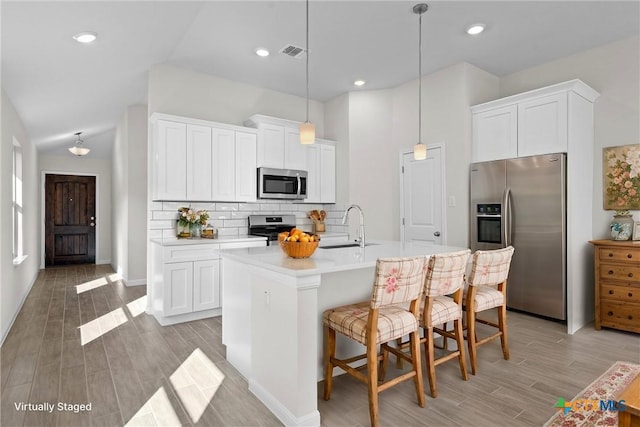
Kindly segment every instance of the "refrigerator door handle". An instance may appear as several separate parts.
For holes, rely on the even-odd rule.
[[[511,188],[506,188],[503,194],[504,218],[504,237],[503,241],[504,243],[504,247],[510,246],[511,234],[512,230],[511,224],[512,224],[511,199],[510,195],[511,191]]]

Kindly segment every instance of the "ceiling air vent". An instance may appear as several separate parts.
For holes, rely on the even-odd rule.
[[[282,48],[279,52],[291,57],[298,59],[304,56],[305,50],[304,48],[290,44]]]

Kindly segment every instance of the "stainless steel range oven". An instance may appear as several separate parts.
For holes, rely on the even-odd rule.
[[[251,215],[248,217],[249,227],[249,235],[260,236],[267,237],[267,245],[271,245],[271,242],[277,241],[279,232],[288,231],[295,227],[295,215]]]

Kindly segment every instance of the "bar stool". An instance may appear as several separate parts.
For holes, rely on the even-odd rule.
[[[425,256],[405,258],[381,258],[377,260],[371,301],[348,305],[327,310],[323,314],[325,342],[325,372],[324,399],[329,401],[332,389],[332,372],[336,365],[368,386],[369,406],[371,425],[375,427],[379,424],[378,393],[413,377],[419,406],[425,407],[417,318],[418,307],[423,285]],[[379,384],[378,364],[390,352],[410,362],[412,367],[411,371]],[[366,346],[366,354],[340,360],[336,358],[336,332],[337,332]],[[409,335],[411,351],[410,356],[388,346],[387,343],[405,335]],[[366,358],[366,365],[355,368],[351,366],[352,363]],[[367,376],[357,370],[367,366]],[[378,344],[382,350],[382,355],[378,354]]]
[[[506,316],[506,295],[507,279],[514,248],[510,246],[503,249],[485,251],[479,250],[474,253],[471,271],[468,280],[468,287],[466,291],[465,305],[467,324],[467,338],[471,364],[472,374],[475,375],[477,370],[477,347],[499,337],[501,341],[503,356],[506,361],[510,358],[509,352]],[[476,332],[476,322],[488,325],[498,330],[494,334],[478,340]],[[477,318],[477,313],[496,308],[498,315],[498,323]]]
[[[428,259],[424,285],[423,296],[419,313],[419,325],[424,331],[424,336],[420,341],[424,343],[427,372],[432,397],[437,397],[435,367],[454,358],[458,358],[461,374],[464,381],[468,380],[462,322],[463,317],[462,308],[464,277],[470,253],[469,249],[457,252],[433,255]],[[444,337],[446,343],[447,338],[456,339],[457,349],[435,359],[434,351],[434,331]],[[450,331],[435,327],[435,325],[445,325],[449,322],[454,322],[454,329]],[[397,340],[398,348],[405,348],[408,343]]]

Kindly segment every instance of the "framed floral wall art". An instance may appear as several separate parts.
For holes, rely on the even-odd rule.
[[[603,148],[603,167],[604,171],[603,202],[605,210],[636,210],[640,209],[640,144],[632,144],[632,145],[609,147]]]

